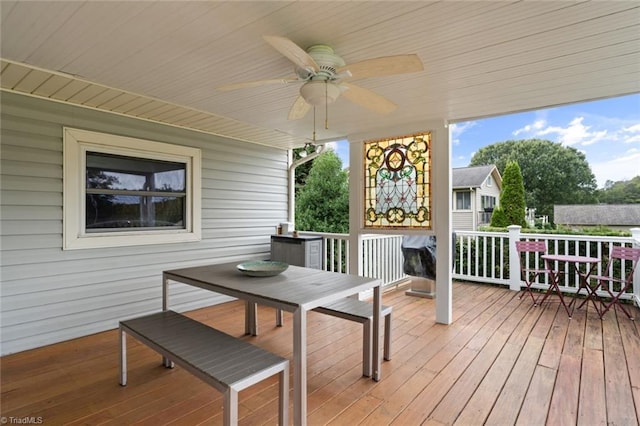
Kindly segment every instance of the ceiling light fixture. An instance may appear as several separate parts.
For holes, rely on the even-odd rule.
[[[326,80],[310,80],[303,85],[300,90],[301,95],[307,103],[313,106],[317,106],[326,105],[334,102],[339,96],[341,92],[340,88],[335,83],[330,83]]]

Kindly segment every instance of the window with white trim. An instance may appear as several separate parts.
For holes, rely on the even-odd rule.
[[[64,249],[96,248],[197,241],[201,239],[201,216],[200,209],[201,187],[200,179],[201,156],[199,149],[70,128],[64,128]]]
[[[497,200],[495,196],[482,195],[481,198],[481,209],[484,211],[492,211],[495,207]]]
[[[457,191],[456,194],[456,210],[470,210],[471,208],[471,192],[469,191]]]

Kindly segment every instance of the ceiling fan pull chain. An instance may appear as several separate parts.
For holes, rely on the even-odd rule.
[[[329,130],[328,123],[328,82],[329,81],[325,80],[325,130]]]
[[[316,140],[316,107],[314,104],[313,109],[313,135],[312,139],[314,143]]]

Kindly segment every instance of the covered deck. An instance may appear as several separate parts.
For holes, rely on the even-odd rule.
[[[576,310],[571,320],[555,301],[534,308],[528,298],[518,299],[518,293],[498,286],[455,282],[453,287],[454,321],[449,326],[434,323],[435,300],[406,296],[404,285],[383,294],[383,303],[393,306],[392,360],[383,363],[381,382],[375,382],[361,376],[361,325],[313,312],[308,320],[309,381],[308,424],[461,424],[593,425],[598,424],[638,425],[640,418],[640,328],[637,323],[611,310],[601,322],[591,306]],[[222,424],[222,395],[182,369],[164,370],[156,353],[131,339],[129,347],[129,385],[122,388],[118,383],[118,338],[116,329],[49,346],[2,357],[2,419],[41,418],[44,424],[184,424]],[[277,422],[277,381],[265,380],[240,394],[240,424],[273,424]],[[244,337],[254,344],[291,358],[291,319],[286,316],[284,328],[275,328],[273,308],[259,307],[260,330],[259,337]],[[243,333],[244,306],[239,300],[190,312],[188,315],[238,337]],[[640,311],[633,307],[637,318]]]

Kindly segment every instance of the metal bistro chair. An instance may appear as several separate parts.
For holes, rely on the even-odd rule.
[[[516,249],[520,257],[521,273],[521,278],[525,283],[525,287],[521,292],[519,296],[520,300],[523,297],[524,293],[528,293],[531,297],[535,307],[537,304],[537,300],[534,296],[532,290],[532,285],[536,283],[537,277],[548,273],[547,269],[538,267],[538,265],[534,263],[532,267],[532,261],[530,258],[530,254],[534,255],[533,262],[537,262],[538,255],[546,254],[546,243],[543,241],[516,241]]]
[[[603,272],[609,275],[592,275],[590,279],[597,281],[594,290],[600,289],[605,291],[610,299],[606,301],[601,298],[602,306],[601,317],[612,307],[618,307],[626,314],[629,319],[633,320],[634,318],[621,302],[620,297],[626,293],[628,289],[632,288],[634,271],[640,259],[640,248],[617,246],[613,246],[610,253],[607,265]],[[615,261],[622,262],[631,262],[631,265],[627,272],[626,276],[615,277],[613,272],[614,270],[613,266]],[[625,272],[623,268],[621,275]]]

